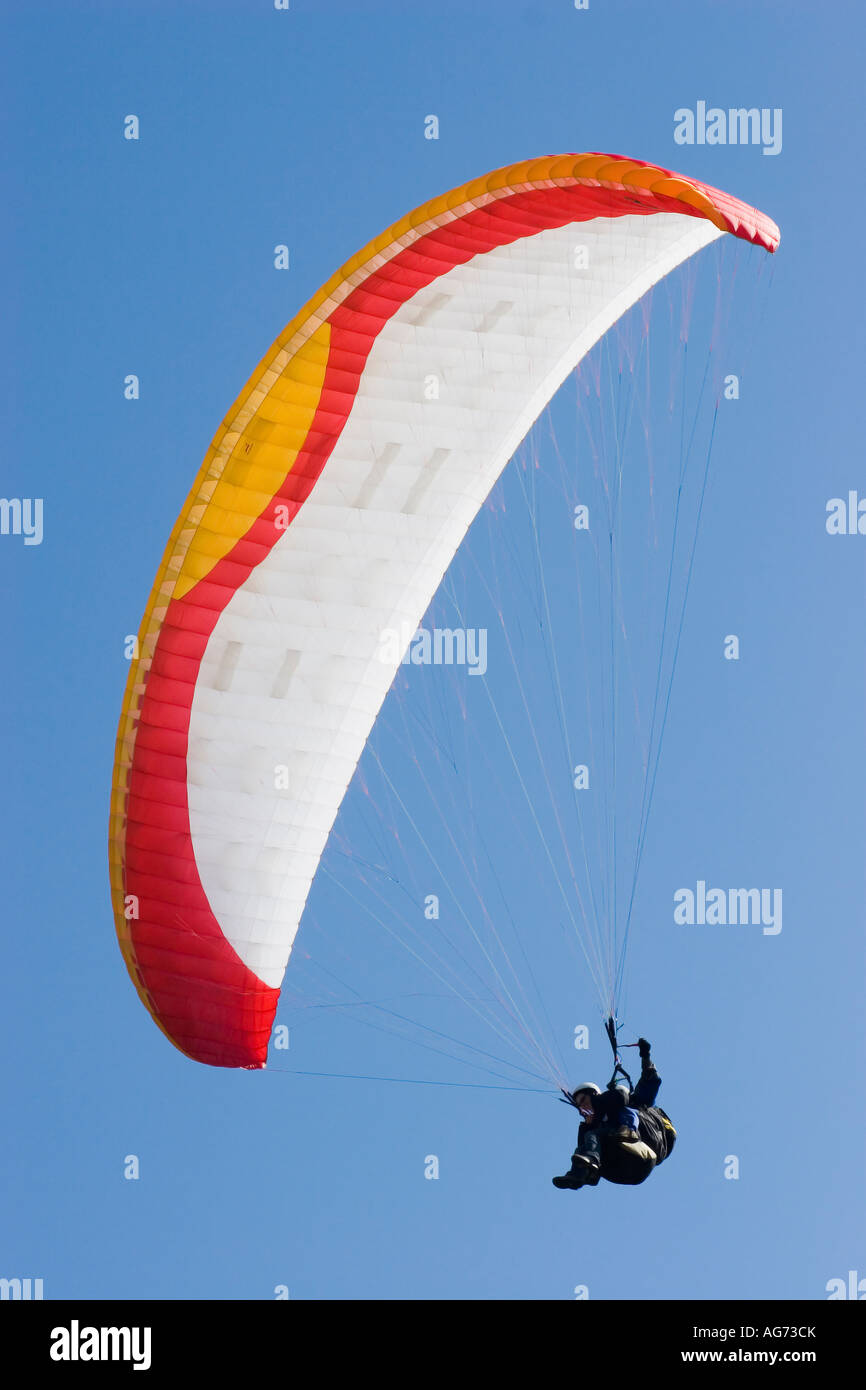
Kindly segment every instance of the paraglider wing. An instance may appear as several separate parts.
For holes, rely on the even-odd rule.
[[[113,899],[121,949],[142,1000],[171,1041],[191,1058],[221,1067],[263,1067],[279,989],[319,858],[403,651],[382,641],[384,632],[413,633],[474,517],[511,455],[553,393],[600,336],[661,277],[725,232],[774,251],[779,231],[763,214],[713,189],[640,162],[590,153],[550,157],[502,169],[426,204],[381,235],[341,269],[286,328],[256,370],[220,427],[169,541],[142,624],[139,657],[130,670],[117,741],[110,838]]]

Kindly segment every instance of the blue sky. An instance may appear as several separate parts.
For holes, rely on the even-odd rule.
[[[3,497],[44,497],[43,544],[0,535],[2,651],[3,1109],[1,1276],[43,1277],[46,1297],[264,1298],[285,1284],[294,1298],[570,1299],[582,1284],[593,1298],[824,1298],[827,1280],[865,1269],[861,1117],[852,1100],[863,1068],[864,556],[865,537],[826,535],[826,500],[866,486],[863,464],[862,186],[854,172],[862,139],[860,7],[777,4],[510,3],[421,6],[292,2],[290,12],[237,3],[2,5],[6,303]],[[114,739],[126,673],[122,639],[137,628],[166,539],[219,421],[277,332],[341,262],[404,212],[459,183],[525,156],[598,149],[658,162],[751,201],[779,222],[783,241],[772,268],[741,256],[745,301],[724,339],[744,389],[717,440],[629,956],[626,1033],[652,1038],[680,1146],[644,1188],[558,1194],[549,1179],[566,1166],[575,1126],[551,1094],[416,1083],[479,1077],[330,1008],[318,964],[357,984],[364,1001],[406,999],[417,983],[344,892],[371,892],[353,860],[387,834],[387,921],[398,922],[400,892],[432,891],[429,859],[405,814],[380,793],[384,767],[443,866],[453,900],[471,904],[443,826],[482,836],[495,864],[476,878],[491,912],[513,914],[567,1051],[572,1020],[592,1025],[591,1052],[572,1052],[574,1079],[606,1078],[610,1060],[588,979],[548,945],[550,884],[521,807],[502,798],[481,763],[498,756],[483,706],[486,683],[503,709],[517,708],[508,664],[494,660],[484,681],[427,667],[398,678],[340,818],[303,925],[279,1017],[291,1025],[292,1046],[262,1075],[198,1067],[171,1048],[139,1004],[115,944],[105,848]],[[485,570],[498,529],[525,559],[517,459],[472,534],[431,614],[454,616],[454,594],[472,626],[495,619],[479,570],[494,578],[515,633],[528,612],[505,551]],[[672,893],[698,881],[784,889],[782,933],[674,927]],[[675,145],[674,110],[698,103],[782,108],[783,148]],[[584,457],[572,383],[522,453],[554,475],[551,430],[567,456]],[[459,1032],[451,1005],[414,999],[415,1016]],[[289,1070],[405,1077],[406,1084],[289,1075]],[[460,755],[450,774],[434,756],[421,724]],[[740,634],[741,661],[721,662],[721,637]],[[272,247],[290,245],[291,271],[273,271]],[[127,113],[141,116],[141,141],[121,139]],[[123,401],[126,373],[141,376],[141,401]],[[140,1157],[140,1180],[123,1180],[125,1155]],[[534,697],[544,702],[544,667],[532,663]],[[427,114],[439,115],[439,141],[422,138]],[[727,1154],[740,1158],[739,1180],[722,1177]],[[439,1157],[440,1178],[424,1179],[429,1154]],[[699,307],[694,341],[707,341]]]

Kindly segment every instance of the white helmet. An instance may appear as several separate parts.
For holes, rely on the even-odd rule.
[[[574,1088],[571,1094],[573,1102],[582,1092],[588,1092],[593,1095],[599,1095],[602,1093],[600,1087],[594,1083],[584,1083]]]

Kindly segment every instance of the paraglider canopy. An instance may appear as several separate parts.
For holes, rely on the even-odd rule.
[[[110,834],[112,891],[120,947],[142,1000],[173,1044],[195,1060],[226,1067],[264,1067],[280,986],[320,855],[401,657],[402,648],[382,659],[382,632],[414,632],[469,526],[517,446],[564,378],[616,320],[665,274],[725,233],[773,252],[779,231],[765,215],[713,188],[648,164],[605,154],[567,154],[508,166],[429,202],[377,237],[329,280],[275,341],[221,424],[170,538],[148,603],[125,695],[117,741]]]

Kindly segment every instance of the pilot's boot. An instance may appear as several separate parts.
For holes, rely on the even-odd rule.
[[[573,1153],[570,1171],[562,1176],[553,1178],[553,1184],[559,1189],[577,1189],[585,1185],[594,1186],[599,1182],[601,1175],[600,1137],[597,1131],[582,1127],[578,1149]]]
[[[553,1177],[552,1181],[554,1186],[560,1189],[577,1189],[584,1185],[584,1166],[576,1152],[572,1158],[570,1170],[565,1175]]]

